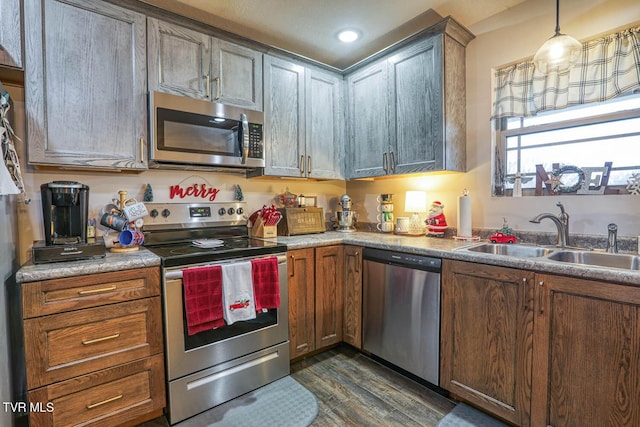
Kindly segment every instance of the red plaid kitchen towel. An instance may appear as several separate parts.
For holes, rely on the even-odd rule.
[[[256,310],[259,311],[263,309],[280,308],[280,293],[278,267],[277,257],[264,258],[252,260],[252,277]]]
[[[188,335],[193,335],[199,332],[217,328],[225,325],[223,317],[222,292],[222,270],[220,266],[210,266],[206,267],[189,268],[182,271],[183,275],[184,304],[187,322]]]

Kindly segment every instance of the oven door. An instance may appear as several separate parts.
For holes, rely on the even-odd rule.
[[[237,322],[214,330],[201,332],[191,336],[188,335],[185,321],[182,279],[182,271],[186,266],[165,269],[163,280],[164,321],[166,334],[167,378],[170,381],[184,376],[264,349],[288,341],[288,297],[286,253],[264,256],[238,258],[224,261],[193,265],[187,267],[218,265],[274,256],[278,257],[278,267],[280,290],[280,308],[268,310],[268,312],[258,314],[255,320]]]

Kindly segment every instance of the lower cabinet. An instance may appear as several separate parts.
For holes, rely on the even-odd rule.
[[[338,343],[342,340],[344,264],[342,245],[288,251],[289,321],[290,354],[292,359],[303,355],[315,350]]]
[[[160,415],[165,405],[165,385],[159,267],[40,281],[21,284],[26,376],[29,404],[31,408],[30,426],[61,426],[74,425],[111,426],[125,424],[137,424]]]
[[[514,269],[447,260],[443,260],[442,283],[441,364],[441,386],[460,398],[484,409],[512,423],[523,426],[529,426],[533,332],[533,273]]]
[[[344,248],[344,297],[343,320],[343,341],[359,349],[362,349],[362,308],[363,298],[362,275],[362,247],[347,245]]]
[[[441,386],[457,397],[519,426],[640,426],[640,287],[519,270],[458,261],[444,260],[442,277]]]
[[[536,274],[536,296],[534,350],[533,354],[534,366],[532,402],[532,426],[640,426],[640,287],[622,285],[583,279]]]

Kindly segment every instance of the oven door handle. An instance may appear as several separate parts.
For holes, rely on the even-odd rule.
[[[239,258],[217,262],[213,262],[209,264],[197,265],[199,267],[203,267],[220,265],[234,263],[244,261],[249,261],[253,259],[268,258],[264,256],[257,257]],[[182,273],[182,269],[167,271],[164,273],[165,280],[177,280],[182,279],[183,275]],[[279,265],[286,264],[287,260],[286,255],[282,254],[283,255],[277,255],[278,263]]]

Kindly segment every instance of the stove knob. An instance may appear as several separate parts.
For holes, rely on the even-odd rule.
[[[231,215],[233,215],[235,213],[235,209],[233,208],[229,208],[228,210],[228,214]]]
[[[238,215],[242,215],[244,211],[245,210],[241,207],[237,208],[236,212]]]
[[[168,208],[167,210],[166,208],[162,211],[161,215],[165,218],[169,217],[171,213]]]
[[[225,208],[221,208],[218,210],[218,214],[221,216],[225,214],[226,213],[226,209]]]
[[[157,210],[158,209],[152,209],[149,214],[152,218],[156,218],[159,214]]]

